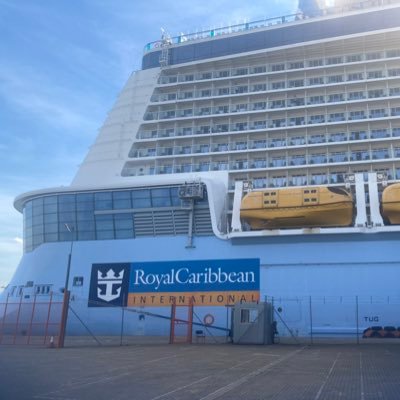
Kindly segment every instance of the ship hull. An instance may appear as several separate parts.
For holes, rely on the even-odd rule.
[[[89,307],[90,283],[93,266],[99,264],[133,263],[146,262],[155,263],[181,261],[188,265],[199,260],[238,260],[254,258],[259,260],[259,299],[273,301],[286,325],[299,336],[310,335],[310,300],[313,312],[313,332],[329,336],[356,334],[357,323],[355,316],[356,308],[359,301],[358,325],[360,332],[372,325],[400,325],[397,312],[400,301],[397,280],[400,267],[400,260],[396,245],[400,239],[400,233],[382,234],[305,235],[293,237],[255,238],[230,241],[221,240],[214,237],[195,237],[193,248],[186,248],[186,236],[155,238],[140,238],[128,240],[74,242],[71,263],[71,308],[75,311],[69,314],[67,335],[86,335],[88,327],[94,335],[120,335],[122,311],[120,307]],[[9,286],[25,285],[27,281],[34,281],[34,284],[51,283],[55,298],[61,299],[68,262],[70,243],[43,244],[24,256]],[[140,313],[125,313],[124,335],[169,335],[170,304],[153,305],[151,296],[147,296],[144,304],[128,305],[127,309],[165,316],[167,318],[147,317],[140,319]],[[213,326],[230,329],[230,319],[229,308],[224,305],[207,305],[195,304],[195,313],[201,322],[208,313],[214,317]],[[33,288],[25,288],[23,302],[33,302],[34,296]],[[280,319],[278,326],[281,336],[291,336]],[[77,276],[83,277],[83,286],[73,286],[72,279]],[[211,330],[213,335],[226,335],[226,331]],[[18,302],[20,298],[14,295],[9,301]],[[84,322],[85,326],[75,317],[74,312]],[[47,297],[40,296],[42,302]],[[1,303],[7,301],[3,296]]]

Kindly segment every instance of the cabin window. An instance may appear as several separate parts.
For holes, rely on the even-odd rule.
[[[84,278],[81,276],[75,276],[73,279],[73,286],[83,286],[83,284]]]
[[[253,181],[253,187],[256,188],[261,188],[266,187],[266,178],[261,178],[261,177],[259,178],[254,178]]]
[[[309,85],[322,85],[324,82],[324,78],[322,77],[313,77],[309,79]]]
[[[378,79],[383,77],[383,72],[381,70],[377,70],[375,71],[369,71],[367,74],[367,78],[370,79]]]
[[[326,184],[327,182],[327,176],[324,174],[312,174],[312,177],[311,184]]]
[[[241,309],[241,318],[240,316],[241,323],[253,323],[257,320],[258,316],[258,314],[257,309]]]
[[[44,285],[36,285],[35,288],[35,295],[48,295],[50,292],[51,285],[47,285],[48,284]]]
[[[305,185],[307,182],[307,177],[304,175],[293,175],[289,184],[293,186],[298,186]]]
[[[275,72],[284,70],[285,69],[285,65],[283,64],[273,64],[271,67],[271,71]]]
[[[131,202],[131,192],[129,191],[119,191],[117,192],[113,192],[113,208],[116,209],[128,209],[132,207]]]
[[[328,57],[326,61],[326,63],[327,65],[338,64],[342,63],[343,61],[342,57],[338,56],[340,57]]]
[[[363,58],[361,54],[354,54],[346,56],[346,61],[350,63],[351,62],[357,62],[362,61],[362,57]]]
[[[315,67],[322,66],[323,64],[323,59],[315,59],[313,60],[308,60],[310,61],[308,63],[309,67]]]

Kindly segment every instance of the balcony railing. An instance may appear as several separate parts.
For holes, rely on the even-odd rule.
[[[166,93],[157,93],[152,95],[151,100],[153,103],[200,100],[218,97],[231,96],[246,94],[255,94],[275,92],[278,90],[285,90],[289,87],[286,81],[281,81],[278,88],[274,82],[260,84],[233,86],[228,86],[221,88],[212,88],[205,90],[188,90],[180,92]],[[382,91],[368,89],[370,90],[356,91],[352,92],[347,88],[345,94],[340,94],[323,96],[323,101],[318,101],[313,95],[309,98],[298,98],[288,99],[287,103],[287,107],[298,107],[307,104],[331,103],[345,101],[350,101],[370,98],[376,98],[397,95],[399,88],[382,88]],[[296,86],[296,88],[316,88],[316,86],[306,82],[300,86]],[[318,86],[322,87],[335,86],[335,84],[323,81]],[[352,84],[357,84],[366,81],[364,78],[360,80],[354,81],[347,85],[350,89]],[[270,108],[279,108],[279,101],[274,104]]]
[[[368,63],[368,66],[372,67],[378,63],[394,60],[400,57],[400,48],[377,52],[378,57],[370,58],[368,53],[359,54],[356,60],[350,55],[344,57],[337,57],[336,62],[330,62],[328,58],[315,59],[298,62],[287,61],[287,62],[278,64],[258,65],[249,68],[245,67],[227,68],[223,70],[206,71],[197,73],[188,73],[176,75],[162,75],[157,82],[161,85],[167,85],[181,83],[194,83],[200,81],[235,78],[255,75],[260,76],[266,75],[273,76],[278,74],[305,71],[317,68],[324,68],[329,70],[340,65],[351,64],[353,68],[355,65]],[[319,77],[309,77],[309,85],[317,85],[321,84],[349,82],[367,78],[368,79],[375,79],[386,76],[396,76],[400,75],[400,69],[395,66],[390,66],[387,71],[384,68],[377,70],[366,71],[362,70],[350,72],[346,74],[338,73],[335,75],[330,74],[328,79],[324,79],[322,83]],[[293,82],[291,87],[295,87],[297,83]],[[293,81],[302,79],[300,78],[292,78]]]

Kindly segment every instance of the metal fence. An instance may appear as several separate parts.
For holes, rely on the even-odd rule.
[[[0,303],[0,344],[19,344],[30,345],[34,344],[47,345],[56,345],[60,331],[62,302],[62,296],[50,294],[50,296],[35,296],[29,300],[21,296],[18,301],[12,301],[8,296],[5,303]]]
[[[367,296],[316,296],[280,297],[266,297],[265,301],[272,302],[274,309],[274,318],[278,330],[277,340],[283,342],[315,343],[320,342],[334,343],[339,342],[371,343],[371,339],[398,339],[400,345],[400,315],[398,311],[400,307],[400,297],[394,296]]]
[[[150,344],[159,343],[225,343],[231,341],[232,306],[205,307],[193,305],[192,314],[188,314],[188,306],[176,306],[173,315],[171,306],[161,307],[104,307],[104,303],[88,303],[88,299],[74,295],[70,297],[65,340],[65,346]],[[371,296],[300,296],[272,297],[266,296],[263,300],[273,305],[273,320],[276,327],[275,343],[341,343],[346,342],[362,344],[393,341],[400,344],[400,297],[392,296],[383,297]],[[57,346],[62,326],[63,294],[50,294],[50,296],[35,296],[26,300],[22,295],[16,302],[8,298],[5,303],[0,303],[0,345],[36,345]],[[173,339],[170,335],[173,327]],[[190,323],[190,334],[187,332]]]
[[[73,296],[70,300],[65,345],[94,344],[121,345],[155,343],[224,343],[230,340],[231,307],[213,307],[211,313],[209,307],[193,306],[191,311],[187,304],[180,306],[176,305],[174,310],[172,305],[161,307],[149,307],[145,306],[131,307],[104,307],[104,302],[89,301],[86,299]],[[188,325],[192,331],[188,335]],[[88,313],[88,304],[90,309]]]

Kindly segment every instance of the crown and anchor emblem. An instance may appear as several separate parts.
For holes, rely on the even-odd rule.
[[[97,272],[98,282],[97,293],[97,297],[102,300],[109,302],[116,299],[120,297],[122,288],[122,283],[125,270],[116,273],[111,267],[105,274],[100,271]]]

